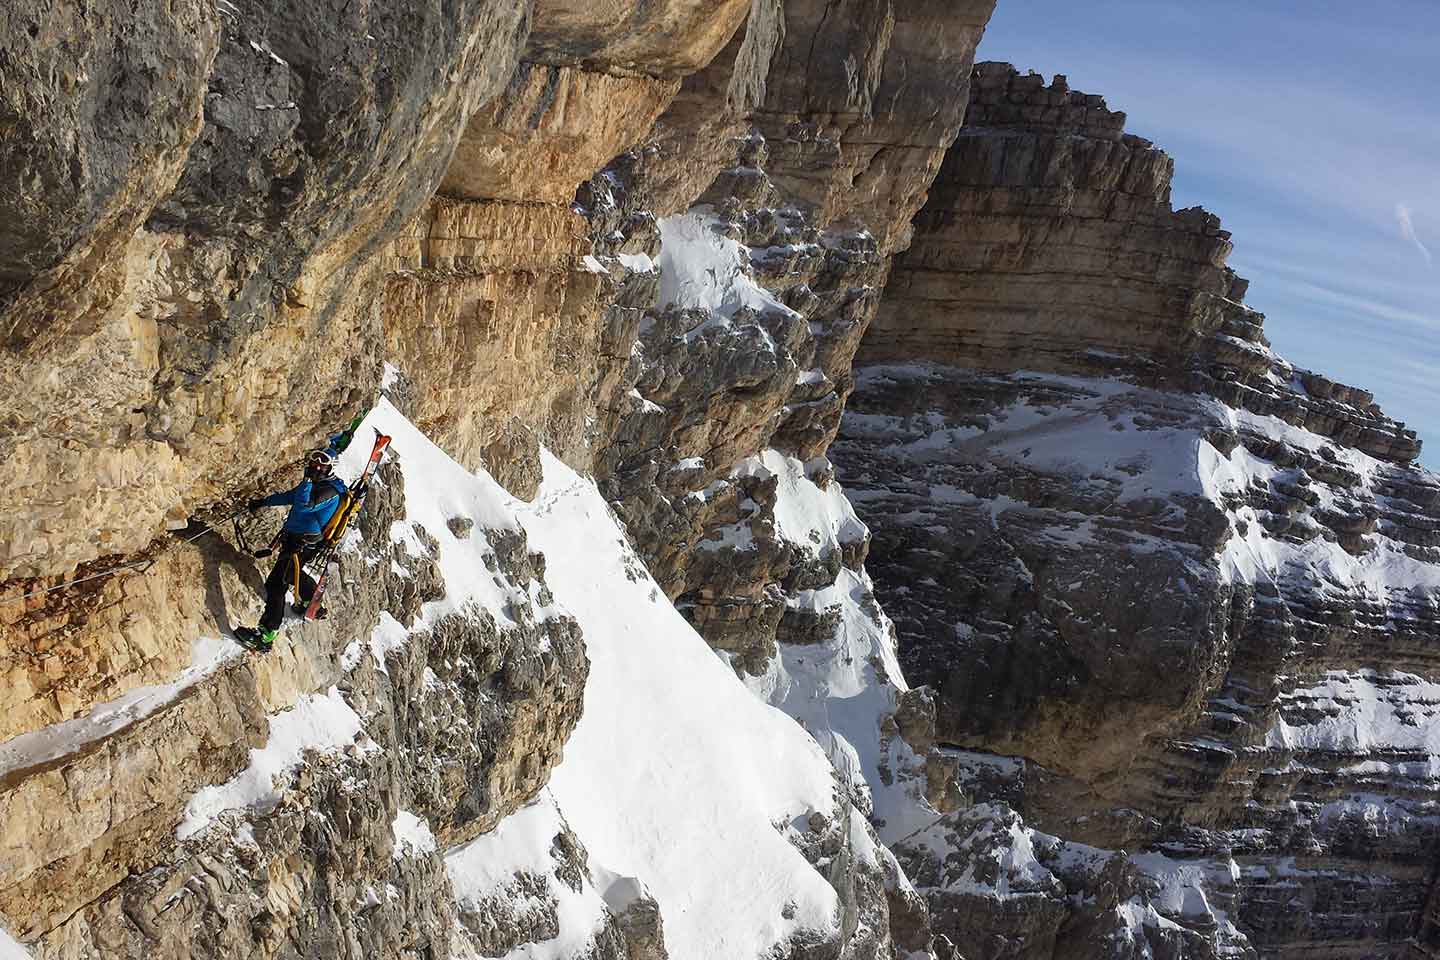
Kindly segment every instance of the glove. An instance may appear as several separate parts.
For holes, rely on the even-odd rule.
[[[247,511],[253,513],[259,510],[264,505],[262,499],[257,498],[247,501],[246,506]]]

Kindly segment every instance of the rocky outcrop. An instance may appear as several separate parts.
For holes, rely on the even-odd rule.
[[[906,678],[936,690],[934,734],[969,798],[997,805],[948,818],[922,842],[896,847],[944,933],[987,940],[1007,956],[1065,956],[1058,938],[1079,923],[1092,949],[1100,927],[1076,902],[1129,914],[1156,951],[1160,931],[1182,955],[1402,956],[1419,931],[1433,876],[1435,813],[1421,789],[1433,666],[1423,651],[1440,576],[1428,535],[1438,480],[1409,464],[1420,450],[1413,433],[1385,416],[1368,394],[1291,366],[1269,349],[1259,315],[1239,302],[1246,285],[1223,265],[1230,239],[1205,212],[1169,210],[1169,158],[1137,137],[1098,99],[1000,65],[978,67],[971,108],[858,356],[857,383],[833,456],[860,515],[875,531],[869,566],[897,630]],[[970,868],[976,835],[1004,835],[1008,870],[1037,829],[1053,836],[1038,864],[1011,878]],[[1077,842],[1115,869],[1065,874]]]
[[[684,0],[600,11],[550,0],[537,4],[531,34],[505,90],[469,119],[431,209],[420,216],[394,251],[383,310],[388,351],[414,375],[420,419],[431,433],[470,466],[484,466],[522,496],[534,494],[541,443],[582,469],[591,468],[600,438],[593,425],[601,408],[608,405],[629,345],[612,343],[624,298],[595,260],[582,259],[615,229],[600,218],[583,219],[571,208],[578,187],[615,156],[644,138],[688,74],[706,65],[744,20],[748,4],[733,0],[717,6]],[[705,149],[688,142],[687,155]]]
[[[1395,956],[1434,950],[1434,615],[1440,587],[1440,481],[1413,466],[1419,441],[1361,390],[1291,366],[1270,348],[1215,216],[1170,207],[1171,160],[1096,97],[972,58],[994,1],[697,0],[355,5],[263,0],[55,11],[21,0],[0,15],[0,390],[15,400],[0,421],[0,701],[0,923],[45,956],[497,956],[523,952],[613,960],[718,955],[806,958]],[[370,415],[403,437],[343,555],[328,622],[297,626],[268,660],[243,655],[223,634],[254,613],[258,571],[228,515],[258,489],[290,480],[298,453],[370,401],[382,382],[390,398]]]
[[[252,659],[224,639],[198,640],[190,666],[171,684],[147,687],[78,719],[7,740],[0,783],[0,908],[11,930],[54,957],[274,955],[288,941],[303,953],[337,953],[394,940],[448,944],[452,919],[433,893],[443,872],[435,844],[456,845],[489,830],[541,790],[579,716],[587,665],[577,623],[548,611],[542,558],[528,550],[522,529],[472,523],[463,540],[490,567],[503,608],[435,603],[456,593],[439,568],[441,543],[462,540],[445,524],[424,525],[406,505],[402,458],[382,469],[358,529],[364,548],[343,554],[331,621],[299,630],[268,658]],[[225,571],[214,584],[218,601],[238,613],[253,605],[250,585]],[[429,849],[406,854],[393,823],[425,838]],[[213,620],[193,627],[216,635],[230,625]],[[203,553],[235,553],[221,543]],[[63,809],[64,830],[49,826]]]
[[[947,154],[915,228],[923,241],[897,262],[863,360],[868,364],[924,356],[959,366],[1006,370],[1024,362],[1051,368],[1085,366],[1086,350],[1185,358],[1195,352],[1197,341],[1220,326],[1226,298],[1243,296],[1243,284],[1224,265],[1231,241],[1214,217],[1199,209],[1173,212],[1169,202],[1173,161],[1147,140],[1123,133],[1125,114],[1110,111],[1100,97],[1069,90],[1063,76],[1047,86],[1038,74],[1021,75],[1004,63],[977,67],[966,125]]]
[[[580,839],[556,827],[552,861],[466,900],[437,851],[491,838],[544,783],[577,716],[586,663],[573,622],[551,610],[542,565],[517,530],[465,515],[405,521],[396,469],[381,478],[360,552],[347,554],[333,621],[304,629],[267,661],[240,659],[225,641],[194,643],[253,613],[259,573],[220,520],[249,493],[287,478],[287,462],[386,383],[418,422],[471,468],[486,467],[517,494],[537,493],[543,443],[575,466],[606,469],[644,368],[636,348],[660,290],[658,210],[729,197],[727,228],[783,250],[750,266],[826,328],[816,334],[793,308],[781,310],[790,340],[771,393],[751,406],[729,395],[746,388],[723,375],[704,388],[737,433],[708,444],[717,476],[775,444],[812,459],[835,432],[848,367],[890,251],[959,117],[954,99],[989,3],[937,36],[938,13],[871,16],[862,30],[834,30],[815,4],[636,4],[622,18],[564,3],[354,12],[246,1],[209,10],[130,11],[139,32],[102,4],[66,28],[90,44],[64,44],[37,8],[9,10],[2,145],[20,175],[0,188],[0,204],[21,214],[5,236],[2,296],[12,392],[26,399],[7,419],[0,484],[17,507],[3,533],[5,723],[0,911],[9,928],[49,956],[499,952],[559,938],[564,898],[602,899],[589,956],[665,956],[665,907],[590,868]],[[855,806],[812,801],[780,846],[814,876],[772,922],[793,956],[887,956],[892,911],[907,917],[906,950],[929,949],[923,908]],[[780,196],[764,178],[760,112],[775,126],[814,121],[800,140],[825,153],[831,187],[781,231]],[[823,34],[831,74],[856,50],[866,75],[838,99],[814,89],[793,106],[765,97],[772,62],[789,95],[800,88],[806,32]],[[449,609],[439,549],[471,538],[505,604]],[[788,546],[800,584],[860,578],[864,536],[848,530],[832,543]],[[835,614],[788,602],[774,629],[797,643],[824,642]],[[690,374],[715,355],[752,368],[750,334],[693,355],[671,343],[664,364]],[[314,721],[339,738],[278,759],[272,752]],[[533,917],[483,902],[497,889],[526,892],[548,905]],[[875,209],[848,220],[838,197],[855,180]],[[203,806],[259,783],[263,794],[204,817]],[[774,593],[768,570],[751,570],[736,589]],[[706,403],[682,388],[673,406],[686,422]],[[716,103],[717,142],[689,124]],[[57,806],[75,820],[63,834],[41,826]],[[819,229],[842,222],[846,235],[821,247]],[[601,176],[574,190],[610,158],[643,139]],[[659,123],[683,83],[690,98]],[[798,185],[808,153],[787,166]]]
[[[840,556],[803,560],[774,533],[773,515],[746,462],[768,450],[809,462],[824,485],[829,469],[822,462],[850,388],[850,362],[875,310],[891,254],[905,245],[909,223],[960,120],[969,62],[993,4],[986,0],[966,5],[865,8],[851,16],[810,3],[756,4],[744,29],[707,69],[686,80],[672,107],[657,122],[653,146],[619,159],[588,192],[591,219],[606,211],[619,228],[618,256],[635,235],[649,240],[660,212],[660,243],[643,246],[663,277],[655,309],[637,324],[633,351],[622,338],[613,354],[632,358],[613,397],[597,472],[659,580],[710,640],[750,673],[763,673],[773,658],[788,593],[834,583]],[[693,161],[676,162],[675,144],[701,136],[727,139]],[[676,214],[678,190],[699,184],[702,210]],[[758,549],[725,551],[725,530],[739,524]],[[865,552],[858,535],[844,563],[858,571]]]
[[[1203,374],[1227,383],[1194,385],[1234,405],[1280,418],[1387,460],[1412,461],[1420,450],[1413,434],[1383,416],[1368,394],[1293,368],[1268,350],[1259,316],[1241,304],[1249,283],[1224,266],[1232,241],[1215,216],[1197,207],[1174,212],[1169,202],[1173,160],[1147,140],[1123,132],[1125,114],[1109,110],[1101,97],[1070,90],[1063,75],[1048,85],[1039,74],[1022,75],[1007,64],[980,64],[975,73],[970,112],[915,223],[920,242],[898,259],[858,362],[871,366],[923,357],[938,363],[981,370],[1031,369],[1100,374],[1121,370],[1151,383],[1195,376],[1203,358],[1211,362]],[[1318,388],[1286,389],[1293,374]]]
[[[818,226],[869,231],[886,254],[906,247],[913,218],[965,113],[968,75],[974,52],[995,5],[993,0],[929,0],[903,4],[807,0],[784,3],[785,41],[773,59],[757,124],[772,146],[771,169],[785,197],[812,212]]]
[[[394,271],[387,280],[382,307],[388,355],[405,370],[421,370],[413,402],[417,422],[469,465],[486,464],[508,488],[531,495],[539,478],[539,440],[576,463],[587,460],[598,381],[596,362],[605,289],[601,276],[579,267],[590,246],[584,221],[566,206],[436,199],[392,247]]]

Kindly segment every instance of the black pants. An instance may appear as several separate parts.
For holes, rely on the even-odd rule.
[[[283,622],[287,590],[294,589],[297,594],[297,602],[308,604],[317,585],[304,569],[304,564],[316,554],[318,544],[284,534],[276,562],[265,582],[266,596],[265,609],[259,624],[261,630],[269,631],[277,629]]]

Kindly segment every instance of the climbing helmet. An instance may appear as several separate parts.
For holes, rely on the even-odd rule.
[[[329,477],[333,472],[335,459],[330,453],[324,450],[316,449],[307,454],[306,461],[306,473],[316,478]]]

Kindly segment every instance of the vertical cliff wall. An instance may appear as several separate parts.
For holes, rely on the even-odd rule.
[[[353,408],[379,375],[372,258],[430,196],[448,161],[466,115],[504,88],[529,23],[527,5],[468,2],[453,8],[249,3],[71,7],[55,17],[47,4],[10,4],[4,14],[5,167],[4,392],[16,401],[4,424],[1,484],[15,508],[6,513],[0,577],[52,575],[99,556],[131,552],[280,460],[301,453],[307,432]]]
[[[5,490],[17,507],[4,531],[5,719],[0,916],[43,956],[493,955],[534,945],[578,957],[663,956],[671,950],[797,956],[933,955],[926,909],[869,822],[891,799],[873,796],[875,750],[888,749],[912,788],[924,765],[883,724],[903,687],[863,569],[864,536],[819,457],[837,427],[851,361],[887,266],[959,121],[970,60],[990,6],[664,3],[584,10],[559,2],[465,8],[303,9],[256,1],[183,11],[173,33],[159,11],[76,10],[60,25],[25,7],[7,10],[2,144],[18,173],[0,192],[19,217],[2,250],[8,368],[26,405],[7,418]],[[480,479],[466,488],[452,464],[391,410],[381,425],[406,435],[346,563],[331,622],[299,628],[268,661],[241,656],[225,633],[253,615],[260,571],[218,519],[257,488],[283,482],[295,455],[372,398],[381,379],[414,422]],[[744,900],[673,861],[601,803],[607,724],[630,722],[712,744],[690,779],[630,798],[656,807],[644,822],[708,864],[741,834],[753,856],[719,878],[775,895]],[[812,734],[760,703],[683,628],[666,592],[702,627],[729,603],[747,676],[799,676],[777,656],[778,633],[828,652],[858,692],[879,691],[843,736],[807,720],[806,679],[788,705]],[[549,577],[495,480],[610,548],[623,536],[544,449],[600,475],[666,590],[656,590],[624,548],[604,555],[634,589],[629,615],[585,596],[583,567]],[[626,719],[627,694],[589,676],[587,662],[608,665],[609,615],[646,622],[690,652],[668,715]],[[665,288],[687,278],[686,245],[719,243],[755,295],[737,319]],[[695,604],[709,560],[696,544],[740,522],[766,531],[771,558],[748,554],[717,604]],[[673,471],[747,514],[689,519],[673,563],[651,533],[677,521],[646,475]],[[679,714],[699,702],[744,723],[756,758],[782,744],[791,778],[743,774],[753,757],[741,749],[716,779],[712,753],[740,748]],[[718,794],[737,778],[755,786],[749,797],[716,799],[713,830],[684,805],[684,788]],[[627,753],[640,784],[682,747],[662,738]],[[587,718],[549,798],[535,800],[577,723],[583,699]],[[744,598],[763,595],[764,624],[750,637]],[[613,685],[648,663],[634,658],[605,675]],[[579,618],[553,605],[564,579]],[[644,392],[673,397],[661,421]],[[537,520],[559,550],[567,533]],[[768,164],[767,130],[785,159]]]
[[[612,5],[585,12],[566,2],[539,2],[528,43],[504,90],[468,120],[431,208],[415,221],[393,251],[382,310],[388,354],[415,378],[417,414],[423,426],[470,466],[485,464],[516,492],[533,491],[539,479],[539,447],[543,443],[580,469],[590,469],[600,437],[594,422],[615,387],[613,371],[629,353],[612,328],[625,315],[618,284],[581,260],[616,228],[572,207],[577,188],[616,155],[642,140],[678,91],[682,78],[705,66],[736,32],[751,6],[742,0],[710,5],[673,0],[659,4]],[[690,141],[682,149],[695,156],[714,147]],[[649,238],[639,235],[632,246],[643,253]]]
[[[901,853],[951,936],[998,937],[976,955],[1050,956],[1089,919],[1065,897],[1090,896],[1093,881],[1065,873],[1077,849],[1131,851],[1123,869],[1158,887],[1161,914],[1222,948],[1279,956],[1403,956],[1412,948],[1432,886],[1436,816],[1429,795],[1433,618],[1440,572],[1431,538],[1440,480],[1410,464],[1420,449],[1413,433],[1383,415],[1367,393],[1293,367],[1270,349],[1257,314],[1240,303],[1246,285],[1224,266],[1231,239],[1204,210],[1170,211],[1168,156],[1123,130],[1123,118],[1098,99],[1001,64],[977,67],[970,114],[918,218],[912,248],[898,259],[857,361],[857,384],[834,456],[860,515],[875,531],[869,567],[900,636],[900,660],[910,680],[936,689],[935,729],[973,798],[997,804],[938,836],[999,836],[1002,848],[1043,850],[1026,883],[1004,891],[1003,874],[968,887],[929,838]],[[1164,895],[1191,881],[1204,893]]]
[[[0,923],[44,957],[451,956],[838,958],[1393,956],[1430,950],[1435,838],[1433,712],[1440,480],[1413,466],[1419,442],[1361,391],[1289,365],[1269,347],[1215,216],[1170,208],[1171,160],[1096,97],[973,58],[994,0],[759,0],[296,5],[279,0],[44,8],[23,1],[0,12],[0,387],[17,401],[0,421],[0,704]],[[242,654],[226,634],[254,614],[261,571],[222,518],[257,490],[289,480],[295,457],[385,385],[370,422],[398,437],[356,538],[346,545],[330,621],[298,625],[267,660]]]
[[[736,503],[753,498],[737,486],[744,461],[768,449],[808,463],[817,477],[851,386],[851,359],[875,311],[891,256],[907,242],[910,221],[960,124],[972,55],[993,4],[982,0],[965,4],[848,5],[789,3],[773,18],[752,14],[744,35],[686,84],[658,125],[656,144],[611,168],[620,206],[642,208],[641,224],[662,213],[658,254],[662,285],[654,303],[660,316],[644,321],[627,377],[634,391],[617,397],[597,471],[659,579],[717,646],[735,654],[751,673],[763,673],[774,653],[792,550],[780,543],[723,557],[733,574],[717,580],[713,542],[736,523],[772,542],[770,511],[738,514]],[[673,160],[673,143],[689,129],[715,130],[716,117],[727,118],[729,136],[681,172]],[[684,216],[674,209],[676,185],[707,174],[696,212]],[[850,562],[857,570],[865,552],[858,548]],[[751,54],[772,50],[767,63]]]

